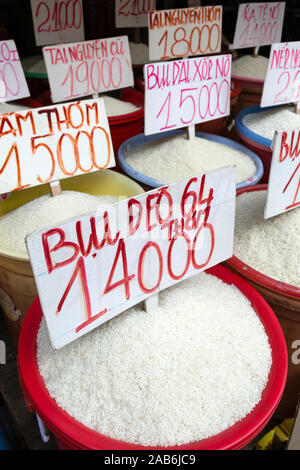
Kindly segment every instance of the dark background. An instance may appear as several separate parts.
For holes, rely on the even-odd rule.
[[[40,48],[35,47],[33,27],[30,4],[30,0],[0,0],[0,39],[14,39],[15,41],[21,58],[30,55],[38,53]],[[85,39],[108,37],[123,34],[128,34],[132,39],[133,29],[115,29],[114,4],[115,0],[83,0],[85,24]],[[288,41],[299,40],[300,32],[300,0],[287,0],[284,24],[283,30],[282,41]],[[244,1],[233,0],[217,1],[203,0],[201,5],[223,5],[223,34],[232,42],[239,3],[247,3]],[[187,7],[187,0],[157,0],[157,9],[183,7]],[[269,47],[260,48],[260,54],[268,55]],[[143,29],[142,36],[143,42],[147,42],[147,30]],[[248,50],[242,50],[246,53]]]

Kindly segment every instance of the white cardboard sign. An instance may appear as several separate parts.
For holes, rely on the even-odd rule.
[[[260,3],[244,3],[239,5],[238,15],[232,48],[234,49],[261,46],[281,41],[281,39],[285,7],[285,2],[262,2]]]
[[[0,41],[0,102],[5,102],[19,99],[30,96],[30,94],[19,57],[15,42],[12,40]]]
[[[267,199],[264,216],[268,218],[295,208],[300,206],[300,128],[286,130],[288,131],[275,132],[272,146],[273,152],[268,186]]]
[[[155,10],[156,6],[156,0],[115,0],[115,22],[116,28],[133,27],[147,27],[147,13],[151,10]]]
[[[82,0],[31,0],[31,6],[33,21],[36,44],[38,46],[84,40],[84,25]]]
[[[42,309],[47,323],[52,346],[59,348],[83,335],[127,309],[154,294],[176,283],[232,256],[235,212],[235,167],[227,167],[169,185],[120,202],[29,235],[26,242],[40,298]]]
[[[132,86],[134,82],[131,61],[128,39],[127,35],[118,37],[93,40],[77,43],[49,46],[43,48],[43,52],[49,80],[53,102],[59,102],[93,94]]]
[[[0,144],[1,148],[0,163],[0,194],[22,189],[110,167],[115,166],[115,162],[108,121],[106,115],[103,99],[88,100],[27,110],[0,116]]]
[[[293,102],[298,102],[300,99],[300,41],[296,42],[292,42],[275,44],[272,45],[269,60],[267,74],[264,82],[264,86],[261,101],[261,107],[283,104]]]
[[[182,57],[210,54],[220,52],[222,36],[222,6],[202,6],[204,7],[186,8],[182,8],[170,10],[165,10],[149,11],[148,16],[149,54],[150,60],[163,60]]]
[[[188,59],[166,62],[148,64],[144,66],[145,94],[145,134],[147,135],[193,125],[194,124],[215,119],[226,116],[230,113],[231,56],[230,54],[223,55]]]

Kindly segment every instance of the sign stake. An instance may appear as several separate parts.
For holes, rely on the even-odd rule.
[[[50,186],[51,196],[54,197],[60,195],[61,195],[62,191],[60,184],[60,181],[52,181],[54,182],[50,182]]]
[[[257,46],[253,48],[252,57],[257,57],[258,55],[260,46]]]

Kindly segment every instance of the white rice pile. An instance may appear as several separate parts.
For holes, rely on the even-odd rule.
[[[234,149],[228,146],[197,137],[190,140],[183,135],[179,135],[158,139],[138,146],[130,150],[127,154],[127,163],[143,174],[153,178],[160,182],[167,184],[179,181],[184,178],[188,178],[200,173],[231,165],[236,165],[236,179],[237,183],[244,181],[255,174],[256,168],[252,160],[244,153]]]
[[[265,57],[259,55],[256,57],[249,55],[244,55],[232,61],[232,75],[235,75],[245,77],[261,79],[265,79],[266,74],[267,72],[269,59]]]
[[[5,114],[11,113],[13,112],[25,110],[30,108],[23,105],[21,105],[13,103],[8,103],[2,102],[4,103],[0,103],[0,115]]]
[[[130,53],[132,62],[132,64],[144,64],[149,62],[149,50],[148,46],[142,43],[139,43],[129,42]]]
[[[295,286],[300,287],[300,209],[295,209],[268,219],[264,220],[263,216],[266,199],[266,191],[257,191],[240,195],[237,199],[237,207],[235,229],[235,235],[234,254],[244,262],[263,274],[275,279]]]
[[[104,95],[100,95],[104,100],[105,107],[107,116],[109,116],[109,117],[122,115],[134,112],[139,108],[131,103],[127,102]]]
[[[131,443],[150,446],[167,446],[184,444],[214,435],[226,429],[246,416],[261,399],[261,394],[266,385],[271,364],[271,351],[265,331],[249,302],[238,290],[207,274],[202,273],[159,293],[159,307],[150,313],[144,311],[141,304],[132,308],[60,350],[53,351],[50,346],[46,325],[42,321],[37,340],[37,356],[39,369],[50,394],[64,410],[80,422],[104,435]]]
[[[99,207],[117,202],[118,198],[114,196],[97,196],[75,191],[63,191],[61,195],[53,197],[49,195],[45,195],[34,200],[0,217],[0,252],[7,251],[25,256],[26,254],[25,238],[27,234],[45,227],[58,223],[76,216],[93,210]]]
[[[283,129],[288,129],[295,128],[300,126],[300,115],[294,112],[293,107],[289,106],[282,106],[274,109],[246,115],[243,119],[243,124],[255,133],[272,140],[274,135],[275,130],[281,131]]]

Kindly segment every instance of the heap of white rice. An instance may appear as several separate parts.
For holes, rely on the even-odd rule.
[[[105,107],[107,116],[109,117],[122,115],[134,112],[139,108],[131,103],[127,102],[105,95],[101,95],[101,96],[104,100]]]
[[[236,165],[236,182],[238,183],[246,180],[255,174],[256,168],[254,163],[248,155],[229,146],[210,141],[199,137],[189,140],[183,135],[179,135],[161,138],[138,146],[128,151],[126,157],[128,164],[141,173],[155,179],[163,184],[167,184],[179,181],[182,179],[192,177],[198,174],[219,168],[232,165]]]
[[[269,59],[265,57],[259,55],[256,57],[249,55],[244,55],[232,61],[232,75],[234,75],[251,78],[264,79],[266,75],[268,67],[268,63]]]
[[[272,278],[295,286],[300,287],[300,209],[295,209],[268,219],[264,219],[264,208],[266,201],[266,191],[256,191],[240,195],[237,199],[237,205],[235,231],[234,253],[238,258],[258,271]]]
[[[272,140],[274,135],[275,130],[281,131],[283,129],[291,129],[300,126],[300,115],[294,112],[293,107],[289,106],[282,106],[270,110],[264,111],[257,113],[248,114],[243,118],[243,122],[245,126],[255,133]]]
[[[142,43],[139,43],[129,42],[130,53],[131,57],[132,64],[137,64],[135,65],[141,64],[139,65],[144,64],[149,62],[149,50],[148,46]]]
[[[49,195],[45,195],[34,200],[0,217],[0,252],[6,251],[24,256],[26,253],[25,238],[27,234],[40,229],[63,221],[88,212],[102,206],[114,203],[118,201],[117,197],[104,195],[97,196],[75,191],[63,191],[61,195],[53,197]]]
[[[266,385],[271,364],[271,351],[265,331],[250,303],[238,290],[212,276],[202,273],[161,292],[159,296],[159,307],[149,313],[144,312],[141,303],[60,350],[53,351],[50,345],[46,325],[42,320],[37,340],[37,357],[39,369],[49,393],[64,410],[77,420],[90,428],[107,436],[131,443],[150,446],[170,446],[184,444],[212,436],[226,429],[246,416],[260,400],[262,392]]]
[[[13,112],[25,110],[30,108],[23,105],[21,105],[13,103],[8,103],[2,102],[4,103],[0,103],[0,115],[5,114],[11,113]]]

